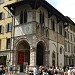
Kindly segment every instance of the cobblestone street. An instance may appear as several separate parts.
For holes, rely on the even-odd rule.
[[[12,75],[28,75],[30,74],[22,73],[16,73],[14,74]],[[7,75],[11,75],[9,74],[4,74]]]

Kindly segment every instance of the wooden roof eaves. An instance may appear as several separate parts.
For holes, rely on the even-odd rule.
[[[65,16],[69,21],[70,21],[71,25],[75,26],[75,23],[69,18],[71,17]]]
[[[50,4],[46,1],[42,1],[44,2],[40,4],[47,9],[49,10],[47,11],[49,11],[53,14],[57,16],[59,18],[65,22],[69,22],[68,18],[67,20],[65,16],[56,9]]]
[[[69,23],[70,21],[61,13],[50,4],[46,1],[40,1],[40,4],[53,14],[57,16],[56,17],[60,18],[62,21],[67,22]],[[10,4],[5,6],[6,8],[7,6],[9,10],[11,7],[14,9],[17,7],[22,5],[26,3],[28,1],[26,0],[27,1],[22,1]]]

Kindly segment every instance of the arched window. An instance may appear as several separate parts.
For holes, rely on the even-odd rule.
[[[42,23],[44,23],[44,12],[42,15]]]
[[[24,14],[24,23],[28,22],[27,21],[27,11],[25,9]]]
[[[40,23],[42,23],[42,12],[40,10]]]
[[[40,23],[43,24],[44,22],[44,12],[43,14],[40,10]]]
[[[24,23],[23,22],[23,11],[21,11],[20,16],[20,24]]]
[[[55,30],[55,22],[52,18],[51,20],[51,28],[54,32]]]
[[[26,23],[27,21],[27,11],[26,10],[24,11],[25,12],[21,11],[20,16],[20,24]]]

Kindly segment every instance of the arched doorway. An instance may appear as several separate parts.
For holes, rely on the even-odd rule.
[[[36,58],[36,65],[41,66],[39,65],[43,65],[44,59],[43,61],[45,47],[44,43],[41,41],[40,42],[39,41],[37,45]]]
[[[52,55],[52,66],[56,67],[55,66],[55,52],[53,52]]]
[[[18,57],[17,55],[18,63],[20,66],[20,72],[23,72],[24,67],[25,69],[25,64],[28,64],[29,66],[30,62],[30,46],[28,42],[24,40],[22,40],[22,41],[18,43],[17,48],[17,53]]]

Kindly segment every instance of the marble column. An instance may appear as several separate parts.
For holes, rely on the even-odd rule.
[[[31,67],[36,66],[36,48],[34,47],[33,46],[30,50],[30,65]]]

